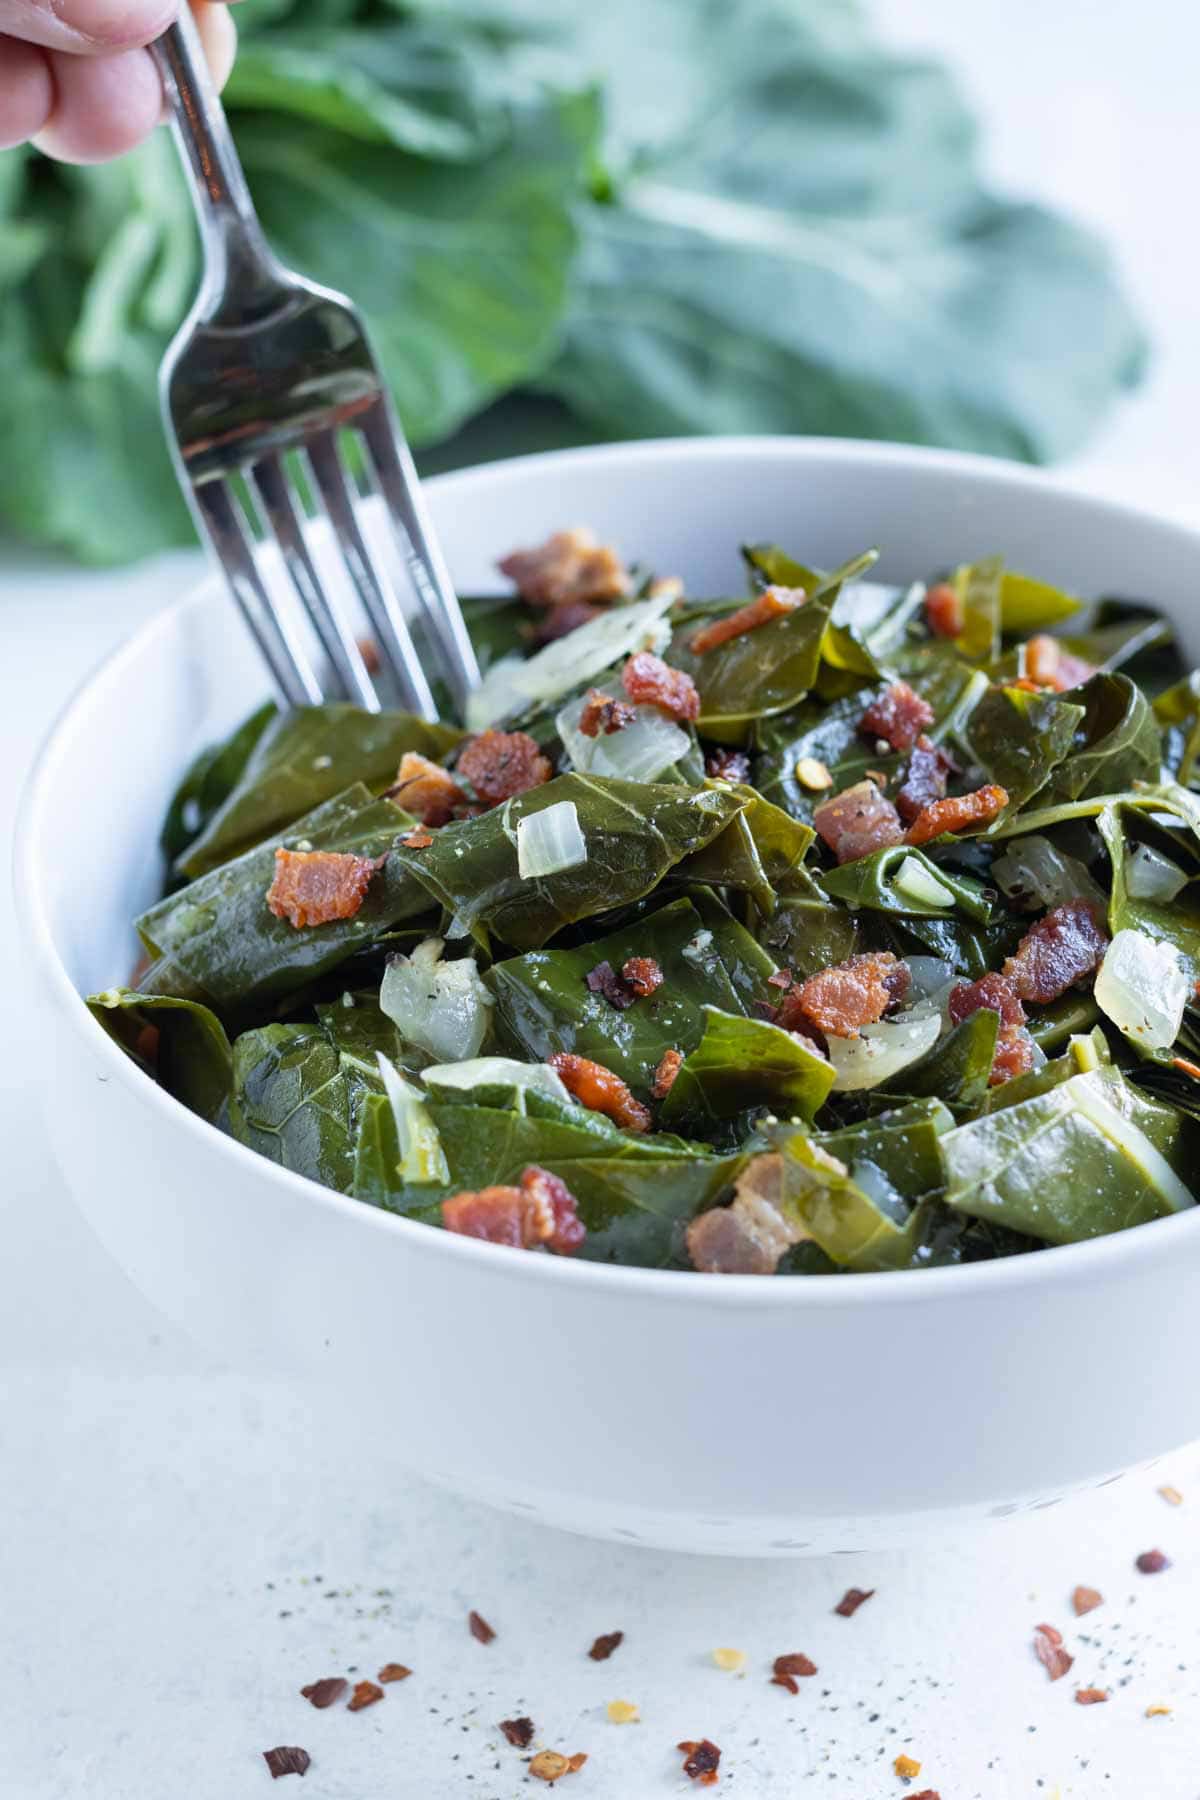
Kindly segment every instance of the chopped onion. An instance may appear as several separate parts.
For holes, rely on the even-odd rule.
[[[926,1001],[940,1002],[945,990],[957,982],[954,966],[948,961],[935,957],[918,955],[904,958],[911,980],[908,1010],[915,1009],[919,1003]]]
[[[601,731],[591,738],[578,728],[586,700],[586,696],[576,699],[558,713],[556,727],[575,769],[605,777],[652,783],[689,751],[691,740],[683,730],[654,705],[637,704],[632,722],[612,734]]]
[[[535,1090],[568,1104],[571,1096],[557,1073],[544,1063],[527,1063],[504,1057],[484,1057],[431,1066],[422,1071],[421,1079],[429,1087],[449,1088],[466,1092],[483,1087],[510,1087],[521,1090]]]
[[[638,603],[614,606],[525,659],[506,657],[489,670],[480,686],[467,698],[465,723],[476,731],[523,711],[535,703],[550,704],[641,648],[663,649],[670,636],[664,617],[677,596],[670,591]]]
[[[1094,992],[1097,1005],[1130,1040],[1146,1049],[1163,1049],[1173,1044],[1180,1028],[1185,1004],[1191,989],[1191,980],[1177,949],[1134,929],[1123,929],[1114,934],[1096,978]]]
[[[1107,911],[1107,898],[1093,879],[1082,861],[1061,851],[1045,836],[1034,834],[1016,840],[1008,851],[993,862],[991,872],[998,885],[1008,896],[1050,908],[1074,899],[1082,899],[1097,907],[1103,919]]]
[[[380,988],[379,1003],[382,1010],[395,1024],[403,1039],[442,1061],[455,1061],[476,1056],[485,1038],[494,1001],[471,957],[445,962],[440,960],[444,941],[432,937],[419,944],[410,957],[396,956],[389,959]]]
[[[942,1018],[935,1012],[922,1010],[865,1026],[858,1037],[851,1039],[829,1038],[827,1055],[835,1070],[834,1090],[845,1092],[872,1088],[891,1078],[926,1053],[939,1038]]]
[[[936,907],[948,907],[954,904],[955,897],[952,891],[935,878],[919,859],[911,855],[904,858],[894,879],[894,886],[905,897],[921,905]]]
[[[404,1181],[414,1183],[444,1183],[450,1180],[449,1169],[438,1133],[420,1090],[404,1078],[389,1059],[377,1052],[377,1064],[394,1117],[400,1149],[398,1172]]]
[[[1125,869],[1125,889],[1132,898],[1172,902],[1190,878],[1171,859],[1146,844],[1138,844],[1128,859]]]
[[[519,819],[516,830],[518,873],[522,879],[535,879],[551,875],[582,864],[588,860],[588,848],[579,822],[576,804],[572,801],[561,801]]]

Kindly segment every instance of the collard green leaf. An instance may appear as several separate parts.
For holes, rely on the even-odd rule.
[[[820,663],[822,645],[833,601],[827,597],[812,597],[788,613],[698,654],[690,646],[698,628],[693,621],[677,628],[666,654],[667,662],[692,676],[700,693],[699,730],[705,735],[723,743],[744,743],[755,720],[785,711],[796,704],[814,685]],[[735,610],[742,602],[733,601],[729,610]]]
[[[293,709],[274,718],[256,740],[223,801],[177,864],[181,873],[193,879],[280,831],[358,781],[376,792],[393,783],[400,760],[410,750],[441,762],[461,738],[460,731],[401,712],[370,713],[349,704],[331,702]]]
[[[1182,953],[1193,971],[1200,970],[1200,859],[1194,839],[1178,837],[1135,808],[1119,803],[1105,806],[1096,819],[1110,858],[1111,876],[1108,921],[1111,934],[1124,929],[1138,930],[1156,941],[1168,943]],[[1139,844],[1147,845],[1174,861],[1190,879],[1170,902],[1131,894],[1130,890],[1130,859]]]
[[[898,843],[821,874],[821,884],[827,894],[844,902],[853,911],[864,909],[922,917],[942,918],[954,911],[977,923],[986,924],[992,919],[996,907],[988,889],[972,877],[952,871],[917,849]],[[924,902],[905,882],[906,875],[913,875],[912,864],[948,895],[945,904]]]
[[[859,948],[860,934],[854,917],[843,905],[830,903],[822,896],[785,898],[764,928],[763,941],[798,981],[845,961]]]
[[[999,604],[999,625],[1002,633],[1026,636],[1032,633],[1048,631],[1079,611],[1082,603],[1078,598],[1044,582],[1007,568],[1001,576]]]
[[[730,789],[633,783],[573,774],[559,777],[476,818],[444,826],[426,850],[397,849],[395,856],[466,929],[490,933],[517,949],[541,947],[562,927],[636,900],[653,890],[674,866],[709,842],[747,803]],[[516,837],[520,820],[563,802],[574,804],[588,853],[586,862],[544,877],[523,879],[518,872]]]
[[[1037,795],[1040,807],[1075,800],[1092,793],[1106,793],[1157,777],[1161,760],[1160,732],[1152,710],[1144,694],[1126,675],[1100,673],[1073,692],[1085,711],[1077,727],[1071,752],[1053,768]]]
[[[225,802],[240,778],[253,749],[276,714],[275,703],[269,701],[255,712],[225,740],[205,747],[189,766],[171,802],[160,836],[161,848],[169,863],[174,863],[205,830],[213,816]]]
[[[189,999],[122,988],[106,990],[88,997],[88,1008],[107,1033],[173,1096],[210,1123],[222,1123],[231,1090],[232,1054],[223,1026],[208,1007]]]
[[[1154,703],[1155,717],[1162,730],[1162,758],[1165,766],[1181,785],[1189,787],[1197,784],[1197,766],[1200,761],[1200,671],[1194,671],[1157,698]]]
[[[233,1055],[233,1095],[229,1109],[230,1132],[241,1142],[288,1169],[342,1192],[350,1192],[353,1180],[357,1109],[371,1085],[366,1076],[351,1073],[319,1024],[273,1024],[242,1033],[235,1041]]]
[[[749,893],[762,916],[769,916],[774,910],[779,896],[798,890],[807,891],[811,884],[803,865],[815,835],[811,827],[798,821],[747,784],[731,784],[733,792],[745,802],[744,807],[710,843],[675,867],[674,879]]]
[[[1055,769],[1073,752],[1076,734],[1085,717],[1084,706],[1056,696],[1028,693],[1013,687],[989,686],[973,709],[961,735],[966,749],[990,782],[1000,785],[1009,793],[1008,815],[1018,812],[1046,785]]]
[[[725,1122],[752,1108],[767,1108],[787,1116],[798,1115],[811,1123],[828,1096],[834,1082],[834,1067],[802,1038],[771,1023],[705,1005],[703,1036],[679,1069],[659,1115],[664,1125],[712,1134]]]
[[[962,565],[955,572],[953,583],[963,605],[964,629],[956,640],[956,648],[962,656],[976,663],[989,664],[995,660],[999,649],[1002,613],[1003,560],[996,555],[974,563]]]
[[[965,1111],[977,1107],[986,1097],[999,1029],[999,1014],[987,1009],[981,1009],[954,1026],[923,1057],[906,1069],[889,1085],[894,1092],[909,1097],[936,1097],[953,1109]]]

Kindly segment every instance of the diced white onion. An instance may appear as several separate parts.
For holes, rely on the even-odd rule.
[[[664,617],[676,598],[670,590],[636,604],[613,606],[526,659],[507,657],[489,669],[481,685],[467,698],[466,725],[476,731],[522,711],[535,703],[550,704],[640,648],[663,649],[670,636]]]
[[[536,1090],[566,1103],[571,1102],[568,1091],[555,1071],[544,1063],[528,1063],[505,1057],[484,1057],[431,1066],[422,1071],[421,1080],[431,1087],[451,1088],[466,1091],[489,1086]]]
[[[1061,851],[1045,836],[1032,834],[1015,840],[1008,851],[993,862],[991,872],[996,882],[1007,895],[1048,908],[1075,899],[1083,899],[1098,908],[1101,918],[1107,913],[1107,898],[1093,879],[1082,861]]]
[[[1139,844],[1134,848],[1125,865],[1125,888],[1130,897],[1166,903],[1172,901],[1187,883],[1188,877],[1173,860],[1147,845]]]
[[[582,772],[631,781],[654,782],[690,750],[690,739],[682,729],[655,706],[641,703],[634,708],[634,720],[611,735],[602,730],[594,737],[587,736],[578,727],[586,701],[586,694],[568,704],[557,716],[556,727],[574,767]]]
[[[445,1183],[451,1178],[439,1135],[420,1090],[404,1078],[389,1059],[377,1052],[377,1064],[395,1120],[400,1152],[398,1171],[405,1183]]]
[[[418,945],[410,957],[394,956],[388,962],[380,988],[379,1003],[384,1013],[395,1023],[403,1039],[442,1061],[456,1061],[476,1055],[485,1039],[494,999],[483,983],[472,957],[447,962],[441,961],[442,939],[431,938]]]
[[[946,960],[929,956],[912,956],[904,958],[910,974],[911,982],[908,999],[908,1010],[915,1008],[919,1003],[927,1000],[939,1003],[945,989],[956,984],[957,980],[953,964]]]
[[[588,858],[588,848],[579,822],[576,804],[572,801],[562,801],[519,819],[516,831],[516,842],[519,876],[523,879],[534,879],[551,875],[585,863]]]
[[[1174,1043],[1180,1028],[1184,1007],[1191,988],[1191,979],[1176,948],[1135,929],[1123,929],[1114,934],[1095,980],[1095,1000],[1103,1012],[1133,1042],[1147,1049],[1163,1049]]]
[[[828,1040],[828,1056],[835,1069],[834,1090],[844,1092],[872,1088],[893,1077],[932,1048],[941,1032],[941,1018],[935,1013],[920,1012],[865,1026],[857,1038],[847,1039],[832,1037]]]
[[[902,895],[914,902],[925,906],[946,907],[953,905],[955,897],[952,891],[934,877],[923,863],[913,856],[906,856],[894,879],[894,886]]]

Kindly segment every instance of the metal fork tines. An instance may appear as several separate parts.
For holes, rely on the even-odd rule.
[[[154,47],[172,108],[176,138],[196,203],[205,263],[201,294],[164,359],[161,378],[163,408],[177,471],[202,534],[215,553],[285,704],[296,706],[335,696],[377,711],[382,702],[354,629],[356,613],[373,641],[400,704],[432,720],[438,712],[416,637],[431,650],[459,713],[480,675],[463,617],[422,498],[416,471],[361,320],[348,299],[285,270],[265,240],[187,7]]]

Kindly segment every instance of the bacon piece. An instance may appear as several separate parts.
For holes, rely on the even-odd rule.
[[[1083,982],[1099,967],[1109,941],[1107,935],[1098,925],[1090,903],[1080,898],[1057,905],[1025,933],[1014,955],[1006,960],[1002,973],[1022,1001],[1043,1004],[1056,1000],[1071,987]]]
[[[1036,1655],[1046,1669],[1051,1681],[1056,1681],[1068,1673],[1075,1659],[1065,1650],[1061,1632],[1051,1625],[1041,1624],[1034,1629],[1033,1644]]]
[[[629,576],[614,548],[598,544],[594,533],[588,528],[575,528],[554,533],[540,546],[513,551],[498,562],[498,569],[515,584],[522,598],[531,604],[552,607],[567,603],[589,603],[606,602],[622,598],[632,590]]]
[[[704,1786],[715,1785],[719,1778],[718,1773],[721,1751],[710,1739],[680,1741],[677,1747],[685,1756],[683,1771],[686,1776]]]
[[[549,607],[539,618],[536,625],[526,628],[535,644],[541,646],[560,639],[598,616],[605,610],[604,606],[582,601],[570,601]]]
[[[912,982],[908,967],[891,952],[874,952],[850,957],[847,961],[814,975],[788,991],[779,1008],[778,1023],[785,1029],[815,1029],[825,1035],[841,1038],[857,1037],[862,1026],[877,1022],[887,1009],[904,998]]]
[[[946,832],[958,832],[977,825],[990,823],[1008,805],[1009,793],[1000,785],[988,784],[966,795],[935,801],[920,811],[905,835],[905,842],[919,847]]]
[[[1083,1616],[1099,1607],[1103,1602],[1103,1596],[1099,1591],[1089,1587],[1080,1585],[1074,1589],[1072,1597],[1073,1610],[1076,1616]]]
[[[693,1267],[703,1273],[772,1275],[788,1249],[808,1236],[803,1227],[781,1210],[785,1187],[784,1159],[779,1153],[763,1153],[752,1158],[735,1182],[733,1203],[703,1212],[689,1224],[685,1240]],[[830,1158],[831,1169],[846,1170]]]
[[[266,896],[267,907],[276,917],[286,918],[295,930],[354,917],[361,908],[374,873],[386,862],[386,855],[379,859],[326,851],[297,852],[281,848],[276,850],[274,875]]]
[[[959,770],[954,757],[923,734],[917,738],[910,756],[903,784],[896,796],[896,809],[906,824],[911,824],[928,805],[945,798],[948,778]]]
[[[826,801],[814,810],[813,823],[822,840],[832,849],[840,864],[856,860],[875,851],[900,841],[904,834],[899,816],[894,807],[872,780],[863,780]]]
[[[754,599],[731,614],[717,619],[700,629],[689,641],[692,654],[703,654],[736,637],[758,628],[774,619],[787,615],[803,604],[807,596],[803,589],[771,586]]]
[[[579,722],[579,731],[591,738],[596,738],[602,731],[607,735],[611,735],[623,729],[633,721],[635,714],[633,707],[593,688],[589,690]]]
[[[508,733],[488,729],[472,740],[458,757],[457,773],[470,783],[475,795],[487,808],[544,784],[552,778],[554,768],[532,737],[521,731]]]
[[[384,1698],[383,1688],[374,1682],[363,1680],[355,1684],[351,1697],[347,1704],[347,1710],[354,1711],[362,1710]]]
[[[1033,1065],[1033,1044],[1025,1027],[1025,1015],[1022,1003],[1009,981],[999,973],[989,972],[977,981],[959,983],[950,993],[948,1007],[950,1019],[956,1025],[979,1010],[992,1010],[1000,1015],[1000,1027],[989,1080],[990,1085],[997,1085],[1029,1071]]]
[[[1049,688],[1056,692],[1064,692],[1083,683],[1097,672],[1094,666],[1068,652],[1059,640],[1047,634],[1037,634],[1024,645],[1023,667],[1025,678],[1040,689]]]
[[[647,998],[663,984],[664,976],[661,967],[653,957],[635,955],[626,959],[621,970],[622,979],[628,984],[637,998]]]
[[[420,753],[406,752],[402,758],[394,785],[388,790],[387,797],[413,814],[426,826],[440,827],[454,816],[456,809],[464,805],[467,797],[450,772]]]
[[[608,961],[604,959],[585,975],[585,984],[591,992],[601,994],[616,1010],[624,1010],[633,1004],[635,996]]]
[[[657,1067],[652,1090],[652,1097],[661,1101],[669,1094],[684,1060],[683,1053],[676,1048],[669,1048],[664,1054]]]
[[[597,1636],[588,1652],[588,1656],[591,1660],[599,1662],[608,1660],[623,1641],[624,1634],[621,1630]]]
[[[637,1100],[623,1080],[602,1064],[571,1053],[560,1052],[548,1058],[548,1064],[559,1076],[570,1093],[586,1107],[603,1113],[621,1128],[638,1132],[647,1130],[652,1122],[649,1109]]]
[[[852,1617],[862,1605],[874,1595],[875,1590],[862,1590],[855,1587],[850,1587],[833,1610],[836,1615],[848,1618]]]
[[[526,1716],[501,1721],[498,1726],[508,1742],[519,1749],[527,1748],[532,1740],[535,1729],[532,1719]]]
[[[750,769],[750,759],[744,752],[728,749],[719,748],[710,752],[705,759],[706,774],[712,779],[719,779],[734,783],[743,783],[748,780]]]
[[[572,1254],[585,1239],[587,1230],[577,1216],[575,1199],[561,1178],[533,1164],[523,1171],[520,1186],[492,1186],[476,1192],[464,1191],[441,1202],[443,1226],[453,1232],[509,1247],[531,1249],[541,1246],[556,1254]]]
[[[631,701],[654,706],[665,715],[676,721],[693,721],[699,717],[700,701],[698,690],[690,675],[667,664],[663,659],[649,651],[639,651],[628,659],[622,672],[622,686]]]
[[[963,600],[956,588],[947,583],[938,583],[928,589],[924,603],[925,618],[930,631],[940,637],[952,639],[961,636],[965,626],[965,610]]]
[[[873,700],[860,721],[859,730],[865,736],[885,742],[898,751],[911,749],[924,729],[934,721],[934,709],[906,681],[895,681]]]

